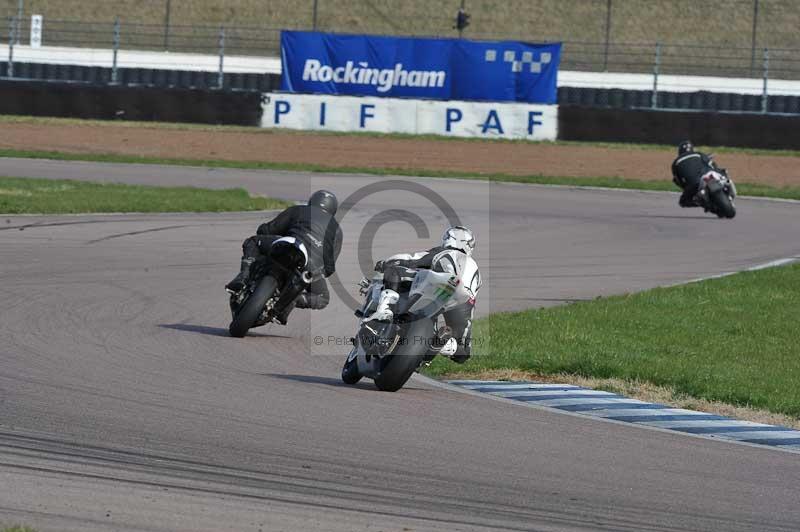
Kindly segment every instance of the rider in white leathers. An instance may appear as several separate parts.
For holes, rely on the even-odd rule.
[[[471,325],[477,293],[481,285],[480,273],[476,262],[471,256],[475,246],[475,240],[472,231],[462,226],[452,226],[443,233],[441,245],[428,250],[410,254],[396,255],[375,264],[375,270],[384,273],[384,288],[381,293],[376,311],[364,320],[390,321],[393,317],[393,309],[399,298],[398,289],[408,269],[430,269],[434,271],[451,273],[457,277],[466,289],[464,299],[443,313],[447,327],[439,331],[438,345],[439,353],[459,363],[465,362],[471,355]]]

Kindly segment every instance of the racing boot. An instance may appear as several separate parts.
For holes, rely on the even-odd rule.
[[[693,197],[692,199],[696,206],[702,207],[705,213],[710,211],[708,204],[708,200],[707,191],[705,188],[701,188]]]
[[[441,353],[442,348],[447,344],[450,339],[452,339],[452,329],[448,326],[445,325],[438,330],[436,334],[431,343],[430,350],[437,354]]]
[[[451,356],[448,354],[451,350],[455,352],[453,345],[458,345],[450,342],[452,339],[452,329],[448,326],[443,326],[438,330],[436,335],[431,342],[427,353],[424,358],[424,361],[429,362],[433,360],[438,354],[442,354],[445,356]]]
[[[399,294],[396,291],[389,289],[382,290],[376,310],[370,317],[363,319],[364,322],[373,320],[382,321],[391,321],[394,315],[393,311],[390,307],[398,302],[399,298]]]
[[[689,191],[684,190],[679,199],[679,205],[683,208],[687,208],[696,207],[700,205],[697,201],[697,195],[693,194]]]
[[[241,270],[234,279],[225,286],[226,290],[232,293],[238,293],[244,288],[249,280],[250,273],[250,269],[255,260],[254,258],[243,258],[241,261]]]

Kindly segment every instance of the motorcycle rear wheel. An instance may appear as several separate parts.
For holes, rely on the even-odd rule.
[[[229,326],[229,332],[232,337],[242,338],[247,334],[248,330],[254,326],[261,314],[267,301],[274,293],[277,287],[277,282],[274,277],[267,275],[260,281],[253,292],[236,313],[232,321]]]
[[[716,193],[712,199],[714,203],[717,216],[721,218],[726,218],[730,219],[734,218],[736,214],[736,210],[729,197],[723,190]]]

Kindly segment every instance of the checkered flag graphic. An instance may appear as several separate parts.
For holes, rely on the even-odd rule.
[[[540,54],[538,60],[535,61],[533,52],[529,51],[522,52],[520,60],[514,50],[507,50],[503,52],[503,62],[510,63],[512,72],[522,72],[526,65],[530,73],[541,73],[542,69],[542,65],[551,63],[552,56],[550,52],[544,52]],[[487,49],[485,55],[485,62],[494,62],[498,60],[498,50],[494,49]]]

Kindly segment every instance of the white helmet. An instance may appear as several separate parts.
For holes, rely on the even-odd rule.
[[[446,248],[459,250],[470,256],[471,256],[475,246],[475,239],[471,230],[462,226],[454,226],[447,229],[442,236],[442,246]]]

